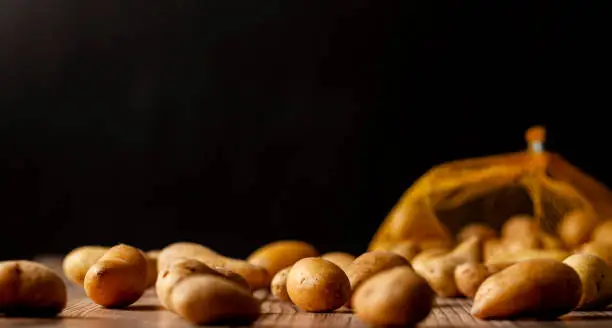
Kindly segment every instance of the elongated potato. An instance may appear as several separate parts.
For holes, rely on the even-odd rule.
[[[457,266],[454,272],[454,276],[458,291],[463,295],[469,298],[473,298],[481,284],[491,275],[500,271],[515,263],[506,263],[502,262],[492,265],[485,265],[481,263],[473,262],[469,262]]]
[[[600,258],[594,255],[588,254],[575,254],[562,261],[567,265],[571,267],[577,272],[582,284],[582,296],[577,309],[591,310],[592,309],[603,309],[612,302],[612,269]]]
[[[413,325],[425,319],[432,309],[434,293],[425,280],[416,274],[407,266],[400,266],[378,273],[360,285],[353,295],[351,302],[357,317],[365,323],[378,326],[402,325]]]
[[[355,259],[351,265],[347,268],[346,273],[349,279],[351,288],[354,292],[358,288],[360,284],[375,274],[382,271],[390,269],[397,266],[410,266],[409,262],[404,257],[394,253],[385,251],[371,251],[363,254]]]
[[[75,283],[82,286],[87,272],[91,266],[92,266],[108,251],[109,247],[95,246],[82,246],[73,250],[65,256],[62,265],[65,276],[70,280]]]
[[[198,244],[187,242],[180,242],[169,245],[163,249],[158,258],[158,270],[162,271],[169,263],[179,258],[192,258],[202,262],[211,267],[222,267],[230,271],[237,273],[245,279],[253,290],[269,286],[271,278],[267,270],[262,267],[255,265],[245,261],[225,257],[215,252],[208,248]]]
[[[287,291],[287,277],[290,270],[291,266],[286,268],[279,271],[273,278],[271,282],[271,293],[280,300],[285,301],[291,301]]]
[[[335,264],[345,271],[351,263],[355,260],[355,256],[352,255],[344,252],[330,252],[325,254],[324,254],[320,257],[324,259],[325,259]]]
[[[8,261],[0,262],[0,312],[8,316],[54,316],[63,310],[66,305],[67,299],[66,287],[62,279],[52,270],[41,264],[29,261]]]
[[[88,271],[84,280],[84,287],[87,295],[94,303],[107,307],[125,307],[137,301],[143,294],[147,286],[147,261],[144,254],[139,250],[135,248],[124,244],[120,244],[109,249]]]
[[[247,258],[247,262],[265,268],[272,277],[279,271],[293,264],[302,258],[311,257],[315,257],[319,255],[318,251],[311,245],[303,241],[287,240],[283,240],[270,243],[261,247],[255,251]]]
[[[588,242],[594,229],[598,226],[599,220],[595,213],[591,213],[581,210],[578,210],[567,213],[562,219],[557,227],[557,231],[559,236],[565,245],[570,249],[574,249],[584,243]]]
[[[260,314],[260,303],[250,292],[234,283],[224,278],[212,275],[193,274],[179,281],[173,288],[170,301],[175,312],[187,320],[195,324],[202,325],[228,323],[249,323],[257,319]]]
[[[572,311],[579,303],[582,293],[581,281],[577,273],[570,267],[558,261],[549,259],[535,259],[519,262],[491,276],[483,282],[476,293],[471,311],[472,316],[482,319],[500,319],[525,316],[543,318],[554,318]]]
[[[240,275],[224,267],[212,267],[213,271],[214,270],[222,276],[229,280],[244,288],[249,291],[251,291],[251,289],[247,281]]]
[[[340,307],[349,300],[351,292],[351,286],[348,278],[344,271],[334,264],[321,258],[306,258],[300,260],[293,265],[289,271],[286,284],[288,294],[292,302],[301,309],[310,312],[325,312],[334,310]]]

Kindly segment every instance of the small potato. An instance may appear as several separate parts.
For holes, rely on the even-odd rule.
[[[377,273],[398,266],[410,266],[409,262],[403,257],[392,252],[380,251],[371,251],[363,254],[355,259],[352,264],[347,267],[346,274],[350,282],[351,289],[354,291],[359,285],[372,276]]]
[[[341,252],[331,252],[322,255],[321,258],[325,259],[335,264],[341,268],[342,269],[346,271],[347,267],[355,260],[355,256],[352,255],[347,253]]]
[[[455,282],[458,290],[461,294],[469,298],[473,298],[476,292],[482,283],[490,274],[484,264],[480,263],[472,262],[468,262],[460,265],[455,268],[454,275]]]
[[[177,282],[172,291],[170,302],[173,306],[174,312],[192,323],[199,325],[207,325],[227,323],[243,323],[247,324],[256,320],[260,314],[260,303],[250,292],[234,283],[224,278],[212,275],[193,274]]]
[[[143,294],[146,288],[147,280],[147,261],[144,254],[139,250],[128,245],[120,244],[109,249],[88,271],[84,280],[84,287],[87,295],[94,303],[107,307],[125,307],[137,301]]]
[[[594,241],[585,244],[577,250],[578,253],[582,253],[591,254],[599,257],[605,261],[608,265],[612,266],[612,244],[603,243]]]
[[[247,262],[265,268],[272,277],[274,275],[279,271],[293,264],[300,259],[308,257],[315,257],[319,255],[318,251],[311,245],[305,242],[290,240],[279,241],[273,242],[263,246],[255,251],[247,258]]]
[[[334,264],[321,258],[306,258],[300,260],[293,265],[290,270],[287,277],[287,292],[292,302],[304,311],[313,312],[325,312],[332,311],[344,305],[349,299],[351,292],[351,286],[348,278],[344,271]]]
[[[420,251],[420,249],[417,243],[407,240],[399,242],[392,247],[390,251],[399,255],[403,256],[406,260],[411,261]]]
[[[169,245],[163,249],[158,258],[158,270],[161,271],[171,262],[179,258],[190,258],[195,259],[211,267],[222,267],[228,270],[236,273],[243,277],[248,283],[252,290],[269,286],[271,277],[265,268],[258,266],[242,260],[225,257],[204,246],[195,243],[185,242],[180,242]]]
[[[461,264],[471,262],[480,262],[482,258],[481,242],[479,238],[474,236],[458,245],[456,249],[449,253],[444,255],[435,257],[421,262],[413,262],[414,270],[426,280],[439,297],[454,297],[459,296],[459,291],[455,282],[454,273],[456,267]]]
[[[291,267],[286,267],[288,268],[283,269],[276,274],[273,278],[271,282],[271,293],[275,296],[280,300],[285,301],[291,301],[291,300],[287,292],[287,277]]]
[[[433,303],[434,294],[426,281],[406,266],[401,266],[376,274],[361,285],[354,294],[351,301],[356,316],[365,323],[378,326],[403,325],[413,325],[425,319],[431,311]]]
[[[595,255],[585,254],[573,254],[562,262],[571,267],[577,272],[582,284],[582,296],[577,309],[583,309],[587,310],[598,309],[603,309],[612,302],[612,269],[601,259]]]
[[[64,274],[68,279],[77,284],[82,286],[84,281],[85,276],[90,267],[94,265],[108,250],[108,247],[96,246],[83,246],[75,249],[68,253],[64,259],[62,265]]]
[[[595,213],[590,213],[583,210],[576,210],[566,214],[562,219],[557,227],[557,233],[565,245],[570,249],[576,248],[589,240],[593,231],[597,226],[600,221],[599,220]]]
[[[612,243],[612,220],[606,220],[597,225],[597,226],[593,231],[591,236],[591,240],[598,243],[607,244]]]
[[[145,253],[145,255],[147,262],[147,288],[149,288],[155,286],[156,281],[158,273],[157,270],[157,259],[159,255],[160,251],[158,250],[153,250]]]
[[[491,226],[481,223],[473,223],[467,225],[461,229],[457,236],[457,241],[462,242],[468,239],[473,236],[480,238],[483,242],[487,240],[497,238],[497,232]]]
[[[548,259],[536,259],[519,262],[491,276],[484,281],[476,293],[471,311],[472,316],[482,319],[502,319],[525,316],[543,318],[554,318],[565,314],[571,311],[578,305],[581,298],[581,284],[579,276],[573,269],[559,261]]]
[[[63,281],[57,274],[47,267],[41,264],[35,262],[19,260],[21,261],[8,261],[0,262],[0,312],[8,316],[54,316],[63,310],[66,305],[67,299],[66,287]]]

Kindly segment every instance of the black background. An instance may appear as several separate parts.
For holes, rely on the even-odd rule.
[[[37,253],[65,252],[81,244],[131,243],[144,249],[158,248],[177,240],[195,240],[231,256],[245,256],[260,244],[285,237],[308,240],[324,251],[336,250],[363,251],[379,224],[404,190],[431,166],[449,160],[523,149],[523,131],[532,124],[546,124],[549,134],[547,146],[612,186],[608,112],[611,107],[609,1],[498,1],[476,2],[450,1],[235,1],[47,1],[5,0],[0,2],[0,151],[1,220],[0,257],[28,257]]]

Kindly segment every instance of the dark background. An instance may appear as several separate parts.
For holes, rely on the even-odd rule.
[[[28,257],[41,252],[65,252],[78,245],[128,243],[147,249],[158,248],[177,240],[195,240],[231,256],[245,256],[260,244],[285,237],[308,240],[324,251],[336,250],[363,251],[379,224],[403,191],[431,166],[448,160],[523,149],[523,131],[533,123],[546,124],[549,134],[548,148],[558,151],[586,171],[612,185],[608,111],[611,107],[610,5],[603,1],[420,2],[399,0],[371,1],[269,1],[265,0],[183,1],[47,1],[5,0],[0,2],[0,114],[1,258]]]

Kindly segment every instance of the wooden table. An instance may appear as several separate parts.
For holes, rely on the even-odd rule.
[[[153,290],[149,290],[137,303],[123,310],[109,310],[92,303],[85,295],[80,287],[66,281],[69,297],[68,305],[58,318],[44,319],[16,318],[0,318],[0,327],[41,328],[59,327],[80,328],[128,328],[151,327],[195,327],[179,317],[163,309],[160,305]],[[559,320],[553,321],[520,320],[514,321],[485,321],[474,319],[469,313],[471,301],[460,299],[438,299],[431,314],[419,327],[583,327],[599,327],[612,326],[612,311],[588,312],[573,312]],[[315,314],[303,312],[288,303],[276,300],[262,293],[257,293],[258,297],[264,299],[261,316],[254,326],[267,327],[303,327],[310,326],[319,327],[323,326],[342,327],[367,327],[348,311],[342,311],[326,314]],[[57,257],[42,257],[35,259],[61,273],[61,259]]]

